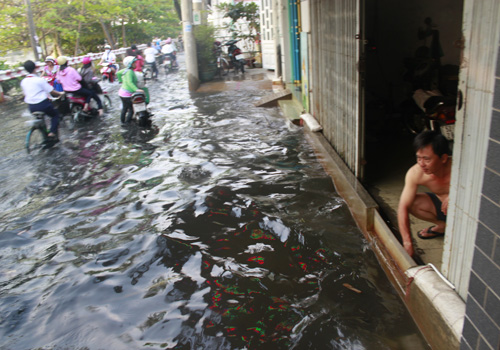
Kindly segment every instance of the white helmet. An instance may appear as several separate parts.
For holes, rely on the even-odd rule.
[[[124,58],[123,63],[125,67],[130,68],[132,65],[137,59],[135,56],[128,56]]]
[[[108,44],[106,44],[104,48],[107,49],[111,49],[111,46]]]

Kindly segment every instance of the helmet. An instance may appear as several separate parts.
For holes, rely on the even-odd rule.
[[[166,44],[171,44],[172,40],[169,36],[166,40]]]
[[[49,56],[48,55],[45,59],[45,62],[51,62],[55,64],[56,62],[54,58],[55,57]]]
[[[57,59],[57,63],[60,65],[63,65],[67,63],[68,62],[67,57],[63,56],[59,56]]]
[[[123,63],[125,67],[130,68],[132,65],[137,59],[135,56],[128,56],[124,58]]]
[[[85,64],[83,65],[91,63],[91,61],[92,61],[90,57],[86,56],[82,59],[82,63]]]
[[[108,44],[106,44],[104,48],[107,49],[111,49],[111,46]]]

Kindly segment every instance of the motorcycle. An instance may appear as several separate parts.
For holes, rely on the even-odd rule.
[[[63,91],[62,86],[56,79],[55,76],[46,76],[48,75],[41,77],[44,79],[57,91],[61,92]]]
[[[162,65],[165,72],[165,74],[169,74],[171,72],[178,70],[178,66],[175,59],[175,54],[165,54],[164,57]]]
[[[141,92],[136,92],[132,95],[131,100],[134,112],[132,119],[135,119],[139,127],[150,127],[152,123],[151,118],[153,115],[147,106],[145,93]]]
[[[150,80],[152,80],[154,76],[153,67],[153,63],[151,63],[145,62],[145,63],[142,70],[144,78],[145,81]]]
[[[413,134],[417,134],[425,130],[435,130],[441,133],[448,141],[453,141],[454,136],[456,101],[456,97],[450,96],[443,96],[439,91],[435,90],[430,91],[421,89],[417,89],[412,96],[413,103],[410,102],[403,114],[403,121],[408,130]]]
[[[235,39],[228,41],[223,45],[228,46],[228,53],[230,60],[231,63],[236,73],[241,70],[241,73],[245,73],[244,68],[246,62],[242,53],[241,49],[239,49],[236,45],[237,42],[239,42],[239,39]]]
[[[216,74],[219,78],[223,78],[221,77],[229,73],[229,64],[227,60],[223,57],[223,52],[221,44],[221,42],[217,41],[214,42],[214,47],[213,51],[216,58],[217,73]]]
[[[421,40],[428,36],[432,38],[430,48],[424,45],[417,48],[413,56],[406,58],[404,62],[405,70],[403,80],[409,83],[412,93],[402,105],[402,122],[411,133],[416,134],[426,130],[434,130],[440,132],[447,140],[452,142],[454,138],[455,114],[457,103],[458,77],[459,67],[452,65],[441,65],[440,56],[438,50],[433,49],[433,43],[438,43],[439,31],[433,28],[432,19],[427,18],[425,22],[428,30],[419,30],[418,36]]]
[[[114,73],[112,67],[109,67],[113,64],[105,62],[105,63],[100,64],[104,67],[101,68],[100,72],[102,76],[102,81],[106,81],[107,80],[111,83],[113,83],[115,79],[115,72]],[[115,67],[115,71],[119,71],[118,70],[118,65],[116,64],[114,64]]]
[[[97,102],[93,99],[91,99],[89,105],[89,109],[86,111],[83,110],[86,102],[86,96],[76,94],[72,93],[66,93],[69,103],[70,123],[70,127],[73,128],[80,121],[87,118],[95,117],[99,115]],[[102,90],[102,87],[100,93],[98,95],[101,100],[103,107],[104,113],[109,112],[112,106],[110,97],[108,95],[107,91]]]

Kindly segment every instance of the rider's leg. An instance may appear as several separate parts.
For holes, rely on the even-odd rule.
[[[97,94],[92,90],[82,88],[78,90],[76,93],[86,96],[86,106],[88,106],[90,102],[91,99],[94,99],[96,102],[98,106],[99,114],[103,114],[100,112],[104,109],[103,108],[102,102]]]
[[[30,104],[29,106],[30,112],[34,112],[39,111],[43,112],[48,115],[51,119],[51,124],[49,136],[52,137],[57,135],[58,126],[59,122],[59,114],[58,112],[53,106],[49,99],[47,99],[37,104]]]
[[[120,96],[120,97],[122,101],[121,122],[122,124],[129,123],[132,117],[133,112],[133,108],[132,104],[131,97],[124,97]]]
[[[158,76],[158,71],[157,66],[155,61],[153,64],[152,63],[154,77],[157,78]]]

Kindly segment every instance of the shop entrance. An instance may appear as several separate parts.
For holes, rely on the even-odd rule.
[[[365,101],[364,105],[365,117],[365,171],[364,182],[365,186],[378,203],[389,226],[398,236],[397,219],[397,207],[406,172],[415,162],[415,156],[412,145],[415,134],[404,115],[412,106],[414,92],[419,88],[426,90],[437,89],[444,95],[456,96],[461,49],[463,2],[454,0],[423,1],[419,0],[400,1],[393,0],[365,1],[364,19],[365,37],[365,54],[366,68],[363,82]],[[425,241],[417,238],[416,232],[430,225],[412,218],[412,232],[416,249],[416,261],[420,263],[431,263],[440,268],[443,249],[443,237]]]

